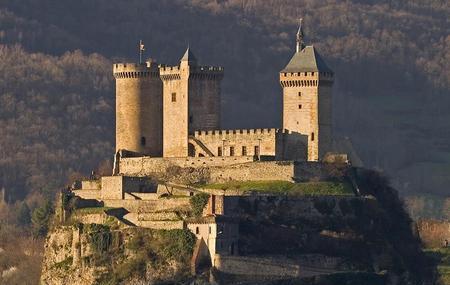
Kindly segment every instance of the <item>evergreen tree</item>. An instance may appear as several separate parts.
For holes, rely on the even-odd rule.
[[[44,236],[46,235],[49,228],[49,226],[50,218],[53,212],[53,206],[51,202],[47,201],[43,206],[36,208],[33,212],[31,219],[33,226],[33,232],[35,236]]]
[[[22,202],[19,206],[19,208],[17,214],[17,220],[19,225],[22,226],[26,226],[30,224],[31,220],[31,212],[28,206],[25,202]]]

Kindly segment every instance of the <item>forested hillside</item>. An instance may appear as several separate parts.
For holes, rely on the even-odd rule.
[[[450,181],[450,93],[450,6],[447,0],[115,0],[0,0],[0,189],[4,189],[10,204],[0,203],[0,272],[8,272],[16,267],[18,273],[12,277],[12,284],[35,284],[39,276],[42,242],[52,209],[51,203],[45,200],[71,180],[99,167],[105,171],[111,171],[105,160],[112,160],[114,149],[114,84],[112,76],[112,62],[126,60],[137,61],[137,43],[141,38],[146,44],[146,55],[163,63],[176,64],[189,44],[202,64],[224,65],[225,70],[223,85],[223,127],[228,128],[261,127],[280,127],[281,89],[278,82],[278,73],[288,61],[294,51],[298,17],[304,17],[307,44],[314,44],[336,73],[334,93],[334,124],[337,135],[350,137],[355,148],[367,167],[385,171],[403,195],[416,195],[410,202],[415,213],[426,209],[427,217],[448,217],[448,203],[441,196],[448,196]]]
[[[305,18],[305,31],[308,43],[316,45],[337,76],[334,92],[334,120],[337,135],[350,137],[356,149],[366,165],[386,171],[403,194],[422,192],[442,195],[448,192],[450,161],[450,114],[445,107],[450,106],[450,72],[448,68],[450,60],[450,9],[447,1],[355,0],[350,1],[318,0],[194,0],[190,1],[148,0],[53,1],[49,0],[0,0],[0,70],[0,120],[2,135],[0,139],[2,154],[0,163],[1,183],[12,199],[22,198],[28,193],[45,189],[56,190],[77,172],[87,173],[102,161],[112,157],[114,141],[114,93],[111,63],[118,60],[137,60],[137,40],[143,39],[147,47],[146,55],[164,63],[176,64],[188,43],[202,64],[224,65],[226,72],[223,87],[223,127],[276,127],[280,126],[281,92],[278,82],[278,74],[293,54],[297,17]]]

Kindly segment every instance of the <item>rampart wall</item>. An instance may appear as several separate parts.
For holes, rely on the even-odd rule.
[[[259,155],[274,156],[276,155],[277,141],[277,133],[280,131],[276,129],[241,129],[237,130],[223,130],[201,131],[196,131],[193,137],[202,143],[216,156],[255,156]]]
[[[245,157],[195,157],[173,158],[157,158],[147,157],[125,158],[121,158],[120,163],[120,173],[124,175],[135,176],[145,176],[157,173],[165,173],[169,167],[177,166],[182,167],[191,167],[196,168],[205,167],[224,166],[234,164],[253,162],[255,157],[251,156],[247,156]]]
[[[174,210],[182,208],[185,209],[189,209],[190,207],[189,198],[188,197],[184,198],[165,199],[151,200],[103,200],[105,207],[119,208],[123,208],[130,212],[137,213],[149,212],[166,211]]]
[[[295,277],[300,277],[300,266],[296,264],[292,261],[286,258],[278,257],[280,258],[273,258],[232,256],[215,255],[215,261],[214,263],[217,269],[222,272],[239,275],[256,276],[272,276]]]
[[[272,161],[255,161],[253,156],[243,156],[239,157],[197,157],[175,158],[152,158],[148,157],[130,158],[122,158],[120,162],[120,170],[122,175],[133,176],[148,176],[157,174],[166,173],[170,167],[178,166],[184,168],[206,169],[209,175],[209,182],[224,182],[234,180],[240,181],[261,180],[308,181],[327,177],[327,170],[325,164],[314,162]]]
[[[235,165],[231,165],[224,167],[210,167],[210,178],[211,182],[223,182],[235,180],[236,181],[265,181],[276,180],[293,181],[295,177],[295,166],[293,162],[255,162],[251,163],[247,163]]]

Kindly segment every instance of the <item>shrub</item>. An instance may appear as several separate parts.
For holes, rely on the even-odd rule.
[[[196,195],[195,195],[190,198],[190,203],[192,210],[193,216],[198,217],[200,217],[202,214],[203,210],[207,204],[210,195],[205,193],[200,193]]]
[[[115,279],[119,282],[121,282],[125,280],[134,275],[137,275],[142,276],[145,274],[146,264],[145,260],[141,257],[139,256],[137,257],[125,262],[118,265],[115,270]]]
[[[64,260],[60,262],[53,265],[53,268],[65,270],[65,271],[69,269],[72,265],[73,259],[73,257],[69,257]]]
[[[112,242],[112,234],[111,234],[109,226],[97,224],[85,224],[83,230],[83,231],[87,233],[88,239],[89,242],[96,253],[100,253],[104,252],[108,250]]]
[[[166,259],[175,259],[181,262],[185,258],[192,253],[196,240],[196,238],[194,234],[188,230],[171,230],[167,231],[162,231],[162,238],[166,241],[163,246],[161,252],[162,256]]]

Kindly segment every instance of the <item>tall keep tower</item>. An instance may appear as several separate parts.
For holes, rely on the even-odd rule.
[[[223,67],[199,66],[195,57],[188,47],[178,66],[172,67],[160,66],[160,73],[163,84],[163,157],[185,157],[189,155],[189,136],[197,130],[212,130],[219,129],[220,125],[220,111],[221,89],[220,84],[223,77]]]
[[[158,157],[162,157],[162,85],[157,64],[151,61],[141,64],[130,63],[118,64],[113,64],[113,73],[116,80],[116,152],[120,150],[124,150],[143,155]]]
[[[304,36],[302,28],[302,23],[300,20],[300,25],[297,35],[297,41],[296,52],[288,64],[280,73],[280,82],[283,89],[283,129],[289,130],[293,134],[297,134],[299,139],[296,144],[307,144],[302,146],[306,151],[306,159],[309,161],[319,161],[327,152],[331,151],[332,143],[332,99],[333,71],[329,68],[313,46],[304,46]]]

